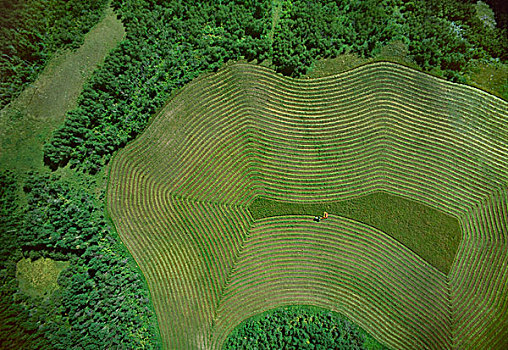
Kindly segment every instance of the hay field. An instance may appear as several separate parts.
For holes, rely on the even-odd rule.
[[[235,326],[248,317],[281,305],[310,304],[343,313],[380,341],[393,349],[422,348],[434,349],[503,348],[508,338],[508,103],[471,87],[453,84],[395,64],[377,62],[332,77],[297,80],[283,77],[266,68],[240,63],[193,81],[170,101],[141,136],[117,154],[111,164],[108,191],[108,210],[120,235],[141,268],[149,285],[166,349],[218,349]],[[449,273],[445,274],[386,233],[366,224],[330,213],[328,221],[312,222],[313,215],[288,215],[253,219],[248,206],[261,197],[284,202],[321,203],[354,199],[380,191],[413,200],[457,219],[463,234]]]

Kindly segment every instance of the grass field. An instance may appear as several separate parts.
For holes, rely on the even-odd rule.
[[[343,313],[384,344],[395,349],[453,349],[504,348],[508,338],[508,130],[506,102],[474,88],[453,84],[396,64],[377,62],[330,77],[298,80],[283,77],[266,68],[240,63],[195,80],[179,92],[153,120],[145,132],[117,155],[111,164],[108,191],[108,210],[121,237],[148,279],[165,347],[173,349],[218,349],[236,325],[251,316],[284,305],[312,305]],[[417,202],[429,211],[457,220],[462,236],[448,274],[442,272],[412,250],[377,227],[331,212],[328,220],[316,224],[312,219],[317,213],[284,213],[280,216],[256,215],[249,210],[260,198],[283,203],[322,205],[326,203],[361,200],[380,192]],[[432,213],[429,225],[437,225]]]

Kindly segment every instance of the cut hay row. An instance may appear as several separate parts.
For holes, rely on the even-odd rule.
[[[239,63],[187,85],[158,115],[143,135],[118,154],[112,163],[108,193],[108,206],[119,233],[149,281],[165,347],[182,349],[219,348],[227,333],[245,318],[278,306],[290,304],[314,304],[344,313],[384,343],[394,348],[474,348],[500,345],[494,339],[508,338],[506,288],[506,222],[499,216],[506,213],[506,192],[491,200],[489,196],[508,184],[508,151],[506,119],[507,104],[480,91],[448,83],[407,68],[387,63],[374,63],[334,77],[300,81],[279,76],[266,68]],[[271,218],[253,223],[246,206],[259,195],[272,199],[311,202],[349,199],[381,190],[427,204],[461,220],[464,235],[450,275],[446,276],[387,235],[366,226],[337,217],[318,227],[307,217]]]
[[[424,157],[419,157],[418,162],[414,162],[416,167],[423,162],[429,161],[425,157],[433,150],[431,148],[441,144],[441,152],[434,157],[435,163],[430,167],[441,166],[437,170],[438,177],[442,169],[450,169],[449,165],[443,162],[449,154],[451,150],[455,151],[452,153],[453,159],[458,159],[457,155],[461,152],[464,147],[461,147],[457,150],[456,142],[470,135],[463,136],[459,135],[455,132],[444,129],[440,124],[440,120],[436,120],[440,113],[442,119],[441,124],[447,123],[448,130],[451,128],[450,123],[449,116],[441,110],[430,110],[424,115],[418,115],[409,110],[399,108],[399,116],[396,116],[396,119],[390,115],[381,116],[385,121],[388,120],[389,125],[384,129],[392,135],[387,141],[395,143],[400,142],[408,133],[405,127],[415,125],[416,127],[420,126],[420,130],[424,124],[423,118],[429,119],[434,118],[434,124],[426,127],[425,134],[420,131],[419,141],[415,136],[415,132],[409,134],[412,138],[411,142],[415,142],[420,141],[427,149],[415,148],[414,152],[403,162],[414,159],[414,155],[422,154]],[[498,139],[493,142],[487,139],[486,142],[491,144],[484,148],[480,141],[476,139],[476,135],[472,134],[467,141],[467,145],[462,145],[470,148],[474,146],[477,153],[482,152],[484,159],[489,162],[493,170],[498,171],[499,177],[494,176],[486,179],[496,182],[488,190],[492,190],[499,187],[502,183],[502,179],[507,177],[507,167],[503,166],[506,165],[498,162],[501,156],[507,152],[506,146]],[[278,115],[274,109],[266,116],[277,123],[282,119],[281,115],[286,116],[290,114],[283,108],[287,106],[281,106]],[[479,186],[468,191],[471,196],[479,193],[474,201],[475,203],[490,192]],[[272,133],[279,131],[280,139],[289,138],[293,135],[292,130],[286,125],[285,125]],[[288,142],[293,149],[289,149],[283,150],[288,153],[280,152],[282,154],[292,154],[299,151],[293,148],[298,146],[302,149],[302,142],[298,142],[294,138],[292,142]],[[467,165],[456,167],[460,170],[475,167],[475,159],[472,157],[467,157]],[[313,130],[312,134],[312,138],[327,142],[326,138],[321,138],[320,130]],[[407,144],[391,146],[390,144],[386,149],[395,149],[400,148],[403,152],[406,148]],[[315,154],[308,162],[314,164],[319,161],[319,155]],[[460,183],[452,189],[460,192],[460,190],[464,185]],[[456,203],[455,198],[448,199],[440,198],[446,202]],[[312,164],[302,164],[301,173]],[[301,124],[300,130],[308,130],[308,125]],[[408,105],[413,98],[411,94],[406,99]],[[263,80],[252,77],[252,81],[256,83]],[[316,178],[316,186],[319,186],[320,174]],[[429,142],[428,138],[432,139],[433,137],[440,142]],[[461,116],[467,123],[466,113]],[[497,151],[492,154],[485,153],[491,150]],[[463,181],[470,181],[467,177],[463,177]],[[273,80],[277,78],[267,73]],[[277,95],[278,90],[275,90],[272,95]],[[465,207],[470,206],[472,202],[468,202]],[[431,186],[438,185],[436,180]],[[309,104],[313,104],[314,100],[309,100]],[[459,198],[463,195],[459,193],[456,198]],[[265,134],[267,130],[262,130],[261,133]],[[269,160],[273,165],[273,157]],[[294,115],[293,120],[299,121]],[[469,140],[475,138],[474,143]],[[444,133],[448,131],[449,137]],[[477,179],[483,177],[476,175]],[[451,104],[448,100],[445,104]],[[396,86],[404,84],[402,82]],[[404,123],[407,125],[397,125]],[[445,164],[440,166],[440,162]],[[378,78],[376,81],[383,80]],[[407,155],[403,154],[401,158]],[[501,181],[495,181],[499,178]],[[484,124],[488,125],[489,121]],[[273,139],[271,136],[268,140]],[[342,141],[342,137],[338,140]],[[503,148],[499,148],[500,144]],[[469,152],[466,148],[465,152]],[[486,137],[491,136],[486,134]],[[425,169],[426,173],[429,170]],[[251,70],[250,66],[247,67]],[[494,120],[497,118],[491,118]],[[308,186],[305,188],[308,190]],[[311,122],[306,123],[311,124]],[[425,178],[426,176],[421,177]]]
[[[138,261],[149,283],[153,300],[156,306],[163,339],[172,339],[169,343],[165,342],[165,346],[172,348],[188,348],[188,340],[180,336],[184,334],[192,335],[196,343],[200,336],[205,344],[208,336],[207,329],[213,320],[214,312],[229,273],[249,224],[250,217],[244,209],[240,208],[209,204],[166,196],[159,197],[165,191],[154,185],[154,190],[159,196],[147,196],[146,200],[126,213],[126,217],[136,217],[137,220],[123,220],[116,224],[119,231],[124,230],[131,232],[131,236],[123,238],[130,250],[140,252]]]
[[[450,128],[449,115],[438,106],[422,115],[400,107],[412,104],[409,98],[390,114],[397,117],[396,122],[388,128],[393,135],[392,140],[403,140],[402,145],[389,146],[384,149],[391,151],[385,164],[390,164],[389,172],[390,178],[394,179],[392,192],[399,192],[401,182],[407,182],[408,174],[416,178],[415,173],[418,169],[423,167],[420,182],[408,197],[417,198],[446,211],[447,208],[453,208],[452,213],[456,215],[463,213],[465,209],[479,202],[497,188],[506,187],[508,166],[506,161],[507,145],[499,135],[501,122],[506,119],[506,104],[500,103],[486,110],[485,105],[476,104],[470,108],[474,113],[468,114],[468,108],[464,108],[459,112],[462,122],[460,135],[453,130],[447,131],[444,127]],[[497,297],[504,298],[504,304],[499,304],[488,313],[491,317],[494,311],[506,315],[506,294],[495,293]],[[477,313],[467,313],[469,324],[484,322],[488,317]],[[418,195],[418,191],[429,194],[439,189],[442,191],[443,195],[430,201]],[[434,132],[427,126],[426,134],[421,133],[424,119],[438,125]],[[454,96],[448,103],[457,110],[460,105]],[[462,300],[469,300],[468,307],[475,303],[474,293]],[[438,153],[434,151],[436,144],[449,146]],[[407,148],[419,143],[427,147],[413,148],[409,154]],[[406,161],[420,157],[415,165],[408,165]],[[502,265],[496,264],[494,268],[506,272]],[[283,109],[285,114],[278,119],[288,118],[287,109]],[[286,149],[284,154],[293,154],[295,150]],[[479,327],[475,334],[483,332],[486,328]],[[477,336],[480,342],[491,338]],[[433,153],[434,160],[431,164],[428,155]],[[436,116],[440,116],[443,121],[440,126]],[[408,121],[412,122],[410,133],[408,131]],[[477,169],[480,161],[485,169]],[[449,184],[443,184],[443,179],[449,179]],[[488,285],[496,281],[483,280]],[[418,133],[423,134],[419,140],[415,137]],[[470,126],[476,124],[482,125],[478,128]],[[490,326],[491,331],[496,330],[495,326]],[[452,155],[450,163],[445,161]],[[282,127],[281,134],[287,133]],[[434,181],[428,184],[429,177]],[[406,122],[405,128],[399,126]],[[505,326],[500,331],[507,331]],[[301,169],[309,169],[308,165]],[[487,246],[483,251],[489,251]],[[467,322],[460,320],[459,324]],[[461,153],[466,153],[462,158]],[[470,91],[467,97],[471,96]]]
[[[442,275],[403,246],[379,231],[351,220],[333,216],[318,226],[308,217],[287,216],[258,220],[252,228],[218,311],[219,317],[216,324],[216,342],[220,344],[234,326],[244,319],[266,309],[278,306],[278,297],[293,298],[293,303],[299,304],[299,294],[312,293],[321,306],[341,312],[346,311],[355,320],[363,324],[367,316],[369,323],[389,319],[397,325],[397,347],[413,348],[422,343],[429,348],[450,342],[450,335],[447,330],[449,322],[447,310],[448,300],[445,295],[446,282]],[[389,337],[385,330],[376,328],[367,330],[381,340]],[[405,274],[397,274],[398,268],[405,270]],[[377,313],[368,312],[375,307]],[[287,288],[293,290],[288,296]],[[355,305],[359,300],[364,300],[361,304]],[[272,297],[267,298],[267,290]]]
[[[485,348],[500,349],[506,346],[506,342],[508,331],[508,256],[508,192],[506,187],[492,194],[480,205],[470,209],[464,217],[464,239],[457,252],[456,263],[451,273],[451,282],[454,292],[452,296],[454,325],[454,341],[457,348]]]
[[[215,196],[214,200],[228,203],[239,200],[236,186],[240,183],[246,184],[245,174],[249,161],[244,134],[247,127],[244,119],[241,103],[235,98],[228,95],[224,86],[213,88],[213,98],[209,99],[204,91],[196,94],[183,94],[182,99],[187,100],[200,99],[200,104],[186,104],[181,112],[190,118],[183,121],[176,118],[166,120],[166,124],[154,126],[158,133],[150,136],[151,141],[161,141],[155,145],[140,144],[139,154],[145,154],[149,153],[148,157],[137,157],[143,163],[142,168],[153,168],[160,172],[156,175],[157,180],[167,184],[175,195],[187,195],[199,200],[205,198],[202,188],[214,189]],[[218,168],[228,171],[229,176],[221,178],[211,178],[210,170],[214,169],[214,164]],[[205,177],[208,181],[195,181]],[[243,185],[249,194],[249,186]],[[226,80],[225,86],[233,85]],[[225,96],[224,103],[219,99]],[[224,196],[225,192],[233,197]],[[172,152],[165,152],[169,147]],[[149,152],[144,148],[148,146]],[[222,117],[217,119],[217,114]]]

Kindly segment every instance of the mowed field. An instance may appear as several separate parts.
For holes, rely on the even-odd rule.
[[[108,189],[108,209],[120,236],[142,269],[150,288],[166,349],[219,349],[230,331],[245,318],[275,307],[296,304],[314,305],[343,313],[383,343],[394,349],[454,349],[505,348],[508,337],[508,103],[471,87],[449,83],[399,65],[378,62],[327,78],[295,80],[278,75],[266,68],[239,63],[191,82],[156,115],[145,132],[116,156],[111,165]],[[313,222],[315,213],[254,218],[248,208],[258,199],[314,204],[355,199],[381,191],[425,205],[459,221],[462,236],[448,275],[442,272],[407,247],[376,227],[330,212],[329,220]]]

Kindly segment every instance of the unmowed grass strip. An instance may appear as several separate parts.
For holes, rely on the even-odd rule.
[[[440,211],[412,200],[386,193],[380,192],[348,200],[331,202],[314,203],[296,202],[283,202],[260,197],[254,200],[249,207],[252,216],[255,220],[267,217],[289,215],[307,215],[322,216],[325,211],[331,214],[342,216],[370,225],[386,233],[400,242],[429,262],[444,274],[448,274],[461,238],[461,230],[457,219],[445,214]]]

